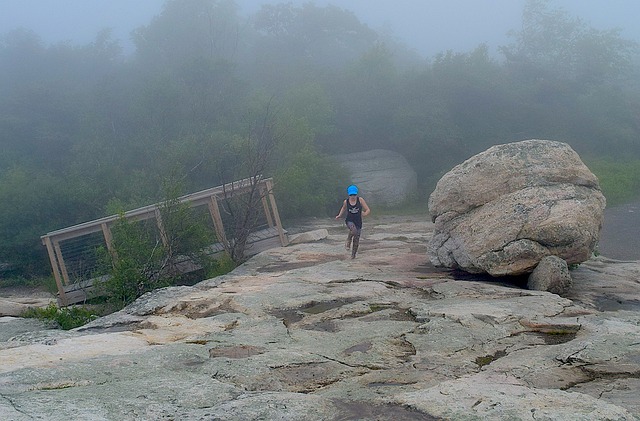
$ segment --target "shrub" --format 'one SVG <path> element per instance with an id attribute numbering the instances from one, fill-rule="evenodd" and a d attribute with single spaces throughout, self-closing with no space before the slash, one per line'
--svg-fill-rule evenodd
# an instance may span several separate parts
<path id="1" fill-rule="evenodd" d="M 98 316 L 85 307 L 79 306 L 59 308 L 53 302 L 50 305 L 44 308 L 31 308 L 25 311 L 23 317 L 55 322 L 62 330 L 69 330 L 81 326 L 96 318 Z"/>
<path id="2" fill-rule="evenodd" d="M 159 231 L 155 220 L 131 221 L 122 216 L 114 225 L 112 229 L 113 240 L 111 252 L 101 249 L 102 272 L 108 273 L 99 286 L 110 304 L 116 309 L 122 308 L 147 292 L 163 287 L 177 284 L 183 274 L 178 265 L 186 264 L 203 269 L 205 273 L 215 272 L 221 265 L 205 253 L 206 247 L 214 242 L 215 236 L 212 229 L 206 225 L 205 221 L 194 214 L 188 204 L 179 202 L 177 194 L 173 194 L 159 207 L 163 231 Z"/>

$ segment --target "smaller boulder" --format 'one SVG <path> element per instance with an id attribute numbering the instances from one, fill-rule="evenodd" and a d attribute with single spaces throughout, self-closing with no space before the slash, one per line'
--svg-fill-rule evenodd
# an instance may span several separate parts
<path id="1" fill-rule="evenodd" d="M 541 259 L 540 262 L 528 277 L 527 288 L 531 290 L 543 291 L 547 291 L 555 294 L 562 295 L 571 287 L 572 281 L 566 261 L 556 256 L 548 256 Z"/>
<path id="2" fill-rule="evenodd" d="M 318 241 L 324 239 L 328 237 L 328 231 L 325 229 L 318 229 L 316 230 L 310 231 L 290 236 L 289 240 L 289 244 L 293 245 L 296 244 L 312 242 Z"/>

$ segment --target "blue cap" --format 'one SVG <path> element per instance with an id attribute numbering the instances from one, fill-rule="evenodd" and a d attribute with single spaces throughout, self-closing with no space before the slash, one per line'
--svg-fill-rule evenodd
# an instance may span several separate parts
<path id="1" fill-rule="evenodd" d="M 347 189 L 348 196 L 349 195 L 356 195 L 358 194 L 358 190 L 357 186 L 353 185 L 350 185 Z"/>

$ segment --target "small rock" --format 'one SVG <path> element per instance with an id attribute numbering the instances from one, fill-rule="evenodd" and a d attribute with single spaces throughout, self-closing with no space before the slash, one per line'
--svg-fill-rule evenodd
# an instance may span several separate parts
<path id="1" fill-rule="evenodd" d="M 317 229 L 319 230 L 310 231 L 290 236 L 289 240 L 289 244 L 296 244 L 312 242 L 318 241 L 324 239 L 328 237 L 328 231 L 325 229 Z"/>
<path id="2" fill-rule="evenodd" d="M 527 288 L 531 290 L 546 291 L 560 295 L 567 291 L 571 286 L 572 281 L 567 264 L 564 260 L 556 256 L 548 256 L 543 258 L 530 275 L 528 279 Z"/>

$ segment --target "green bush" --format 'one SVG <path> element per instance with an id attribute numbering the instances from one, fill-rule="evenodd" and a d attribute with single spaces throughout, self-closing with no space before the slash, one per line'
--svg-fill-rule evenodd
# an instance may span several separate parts
<path id="1" fill-rule="evenodd" d="M 109 274 L 98 286 L 111 304 L 117 309 L 124 307 L 146 292 L 162 286 L 171 285 L 171 280 L 160 277 L 160 269 L 162 265 L 163 252 L 161 243 L 152 237 L 150 231 L 145 229 L 145 225 L 137 224 L 122 217 L 113 227 L 113 255 L 102 248 L 101 252 L 103 264 L 110 267 Z"/>
<path id="2" fill-rule="evenodd" d="M 169 197 L 159 208 L 163 231 L 158 230 L 155 219 L 140 221 L 131 221 L 122 216 L 114 225 L 112 229 L 113 240 L 111 252 L 103 248 L 99 252 L 101 259 L 101 273 L 108 273 L 98 285 L 103 295 L 107 297 L 108 304 L 116 310 L 124 307 L 145 293 L 159 288 L 178 284 L 182 279 L 193 278 L 193 274 L 185 276 L 179 266 L 183 264 L 191 265 L 195 268 L 199 267 L 206 274 L 215 274 L 226 271 L 229 263 L 223 260 L 219 262 L 208 255 L 205 251 L 207 247 L 215 242 L 215 235 L 212 228 L 207 226 L 205 215 L 196 213 L 189 205 L 178 200 L 178 190 L 172 187 L 168 192 Z"/>
<path id="3" fill-rule="evenodd" d="M 237 267 L 237 265 L 226 252 L 223 256 L 215 260 L 213 260 L 209 266 L 205 267 L 205 273 L 208 278 L 212 278 L 226 274 L 230 272 Z"/>
<path id="4" fill-rule="evenodd" d="M 60 329 L 69 330 L 83 325 L 95 319 L 97 315 L 85 307 L 79 306 L 59 308 L 53 302 L 50 305 L 44 308 L 29 308 L 23 315 L 23 317 L 55 322 L 59 327 Z"/>

